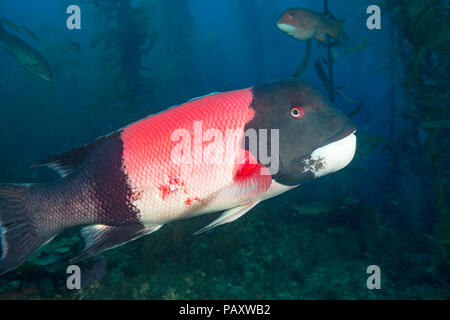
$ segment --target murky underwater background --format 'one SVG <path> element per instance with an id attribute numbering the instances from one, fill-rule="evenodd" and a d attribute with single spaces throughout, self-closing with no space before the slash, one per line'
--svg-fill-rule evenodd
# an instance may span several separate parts
<path id="1" fill-rule="evenodd" d="M 29 74 L 5 51 L 0 49 L 0 183 L 46 182 L 59 178 L 48 169 L 30 169 L 31 164 L 53 155 L 72 149 L 147 115 L 204 94 L 243 88 L 291 76 L 305 60 L 307 42 L 293 39 L 276 28 L 276 21 L 285 9 L 300 6 L 323 12 L 325 1 L 335 18 L 345 19 L 346 43 L 329 47 L 314 40 L 307 66 L 302 75 L 331 97 L 358 125 L 358 147 L 356 156 L 347 168 L 260 204 L 241 219 L 198 236 L 191 234 L 210 222 L 216 214 L 167 225 L 159 231 L 82 263 L 82 290 L 68 290 L 66 286 L 68 260 L 83 248 L 78 229 L 67 230 L 15 270 L 0 277 L 0 299 L 309 299 L 450 299 L 449 140 L 450 116 L 449 95 L 449 22 L 447 1 L 431 0 L 364 1 L 360 0 L 301 1 L 295 0 L 139 0 L 46 1 L 7 0 L 0 2 L 0 12 L 5 28 L 41 52 L 53 69 L 53 80 L 48 82 Z M 82 13 L 82 30 L 66 29 L 66 8 L 73 3 L 79 5 Z M 382 30 L 367 30 L 366 7 L 378 3 L 382 10 Z M 377 264 L 381 269 L 381 290 L 368 290 L 366 268 Z M 330 59 L 333 76 L 331 80 L 327 63 Z"/>

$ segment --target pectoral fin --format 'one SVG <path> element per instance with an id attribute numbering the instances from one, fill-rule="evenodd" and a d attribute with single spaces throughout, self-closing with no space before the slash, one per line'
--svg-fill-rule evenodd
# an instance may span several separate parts
<path id="1" fill-rule="evenodd" d="M 94 225 L 92 226 L 84 227 L 81 232 L 85 242 L 85 248 L 81 254 L 70 260 L 70 263 L 75 263 L 81 260 L 91 257 L 100 253 L 114 248 L 145 235 L 149 234 L 158 230 L 162 225 L 148 227 L 144 227 L 140 225 L 125 226 L 121 227 L 116 227 L 104 225 Z"/>
<path id="2" fill-rule="evenodd" d="M 325 33 L 323 32 L 318 32 L 317 34 L 316 32 L 315 38 L 320 41 L 322 42 L 326 42 L 325 35 Z"/>
<path id="3" fill-rule="evenodd" d="M 265 192 L 270 188 L 272 182 L 272 178 L 268 169 L 264 166 L 257 162 L 255 157 L 250 152 L 246 151 L 243 155 L 242 161 L 237 165 L 233 184 L 217 193 L 216 197 L 224 199 L 232 199 L 249 202 L 246 204 L 232 208 L 222 213 L 223 214 L 207 226 L 196 232 L 195 235 L 205 232 L 213 228 L 233 221 L 241 217 L 260 202 L 259 196 Z"/>
<path id="4" fill-rule="evenodd" d="M 215 220 L 211 223 L 205 227 L 194 233 L 194 235 L 197 235 L 207 231 L 215 227 L 234 221 L 239 218 L 245 214 L 259 203 L 259 201 L 255 201 L 245 205 L 236 207 L 228 210 L 224 212 Z"/>
<path id="5" fill-rule="evenodd" d="M 268 190 L 272 182 L 272 178 L 268 169 L 264 166 L 257 162 L 253 155 L 246 151 L 245 156 L 241 164 L 238 165 L 234 176 L 234 183 L 228 187 L 222 190 L 218 194 L 219 197 L 236 199 L 249 199 Z"/>

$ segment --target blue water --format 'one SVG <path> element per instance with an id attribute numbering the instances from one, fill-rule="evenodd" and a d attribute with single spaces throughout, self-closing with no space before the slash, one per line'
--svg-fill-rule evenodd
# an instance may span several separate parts
<path id="1" fill-rule="evenodd" d="M 351 119 L 358 125 L 358 152 L 350 166 L 335 174 L 315 181 L 261 204 L 244 218 L 201 237 L 193 237 L 191 232 L 209 221 L 207 217 L 187 226 L 181 222 L 83 263 L 82 267 L 88 279 L 81 290 L 69 290 L 65 287 L 67 260 L 83 247 L 78 228 L 69 230 L 55 240 L 56 244 L 40 256 L 50 257 L 47 262 L 35 259 L 0 277 L 0 299 L 40 298 L 99 299 L 119 298 L 142 299 L 358 299 L 449 299 L 449 266 L 441 256 L 440 238 L 436 233 L 438 219 L 434 204 L 436 192 L 430 167 L 419 169 L 409 163 L 415 152 L 427 153 L 427 132 L 417 129 L 418 141 L 424 146 L 407 148 L 409 131 L 403 113 L 411 103 L 402 87 L 409 74 L 402 72 L 404 58 L 398 52 L 403 35 L 398 32 L 391 42 L 392 25 L 388 15 L 382 14 L 382 30 L 369 30 L 366 26 L 368 0 L 329 0 L 329 9 L 338 19 L 345 19 L 344 29 L 348 36 L 347 47 L 355 46 L 366 38 L 368 44 L 359 51 L 347 53 L 342 45 L 331 50 L 338 57 L 333 67 L 335 88 L 363 106 Z M 5 26 L 11 32 L 41 52 L 51 66 L 54 74 L 52 82 L 44 81 L 27 72 L 5 50 L 0 50 L 0 183 L 46 182 L 58 179 L 57 175 L 46 169 L 30 169 L 30 165 L 45 158 L 74 148 L 141 118 L 192 98 L 214 92 L 245 88 L 291 76 L 302 61 L 307 41 L 294 40 L 275 26 L 283 10 L 300 5 L 319 12 L 324 10 L 324 1 L 264 0 L 225 0 L 122 1 L 124 8 L 145 12 L 144 21 L 134 17 L 138 27 L 124 24 L 91 1 L 46 1 L 6 0 L 0 3 L 0 15 L 20 27 L 25 26 L 37 34 L 41 41 L 36 41 L 23 30 L 19 33 Z M 311 58 L 303 76 L 328 96 L 327 90 L 314 68 L 314 62 L 321 57 L 327 57 L 327 47 L 313 39 Z M 149 40 L 155 45 L 142 55 L 132 40 L 143 27 L 152 30 L 158 36 Z M 371 265 L 379 265 L 382 272 L 382 289 L 368 290 L 366 268 Z M 72 4 L 80 5 L 82 30 L 68 30 L 66 8 Z M 357 106 L 337 94 L 334 102 L 344 112 L 351 113 Z M 105 65 L 107 51 L 128 56 L 113 67 Z M 94 37 L 116 39 L 116 43 L 92 45 Z M 114 67 L 124 71 L 127 77 L 113 78 Z M 372 73 L 376 69 L 391 65 L 393 60 L 396 69 Z M 313 214 L 302 214 L 301 206 L 314 206 Z M 393 118 L 390 100 L 393 96 L 397 108 Z M 393 156 L 398 153 L 397 170 L 392 170 Z M 389 129 L 395 120 L 394 137 Z M 50 253 L 62 247 L 56 257 Z M 98 1 L 110 5 L 115 1 Z M 390 96 L 393 82 L 396 90 Z M 328 207 L 323 213 L 318 207 Z"/>

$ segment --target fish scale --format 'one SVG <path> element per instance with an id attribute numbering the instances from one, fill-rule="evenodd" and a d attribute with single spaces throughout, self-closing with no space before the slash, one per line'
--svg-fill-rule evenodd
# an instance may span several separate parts
<path id="1" fill-rule="evenodd" d="M 227 129 L 241 129 L 243 134 L 246 123 L 252 119 L 254 112 L 250 107 L 252 96 L 251 90 L 246 89 L 235 91 L 215 94 L 191 101 L 162 113 L 137 122 L 124 129 L 121 135 L 124 145 L 124 169 L 135 198 L 134 205 L 138 209 L 145 224 L 162 224 L 174 219 L 178 219 L 200 213 L 218 211 L 227 206 L 232 199 L 221 199 L 211 195 L 233 184 L 233 178 L 236 164 L 229 161 L 223 164 L 208 164 L 208 156 L 199 164 L 195 164 L 195 155 L 193 153 L 194 163 L 178 166 L 173 164 L 170 154 L 176 143 L 169 143 L 172 133 L 179 129 L 186 129 L 194 141 L 194 121 L 200 121 L 204 132 L 209 129 L 219 130 L 225 138 Z M 167 197 L 162 197 L 161 188 L 170 185 L 170 179 L 179 179 L 182 183 L 182 188 L 170 193 Z M 238 150 L 234 150 L 232 155 L 237 157 Z M 198 199 L 191 202 L 189 199 Z"/>

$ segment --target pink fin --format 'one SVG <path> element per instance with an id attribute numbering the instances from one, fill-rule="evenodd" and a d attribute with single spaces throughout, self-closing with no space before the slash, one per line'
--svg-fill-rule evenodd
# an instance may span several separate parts
<path id="1" fill-rule="evenodd" d="M 245 158 L 237 168 L 234 179 L 235 183 L 230 187 L 222 191 L 228 193 L 229 196 L 241 198 L 242 197 L 250 197 L 266 191 L 270 187 L 272 180 L 269 170 L 264 166 L 257 162 L 256 158 L 252 154 L 245 150 Z"/>
<path id="2" fill-rule="evenodd" d="M 236 207 L 228 210 L 222 213 L 222 215 L 205 227 L 194 233 L 194 235 L 197 235 L 205 232 L 211 229 L 224 224 L 229 223 L 236 220 L 245 214 L 259 203 L 260 202 L 256 201 L 245 205 Z"/>

